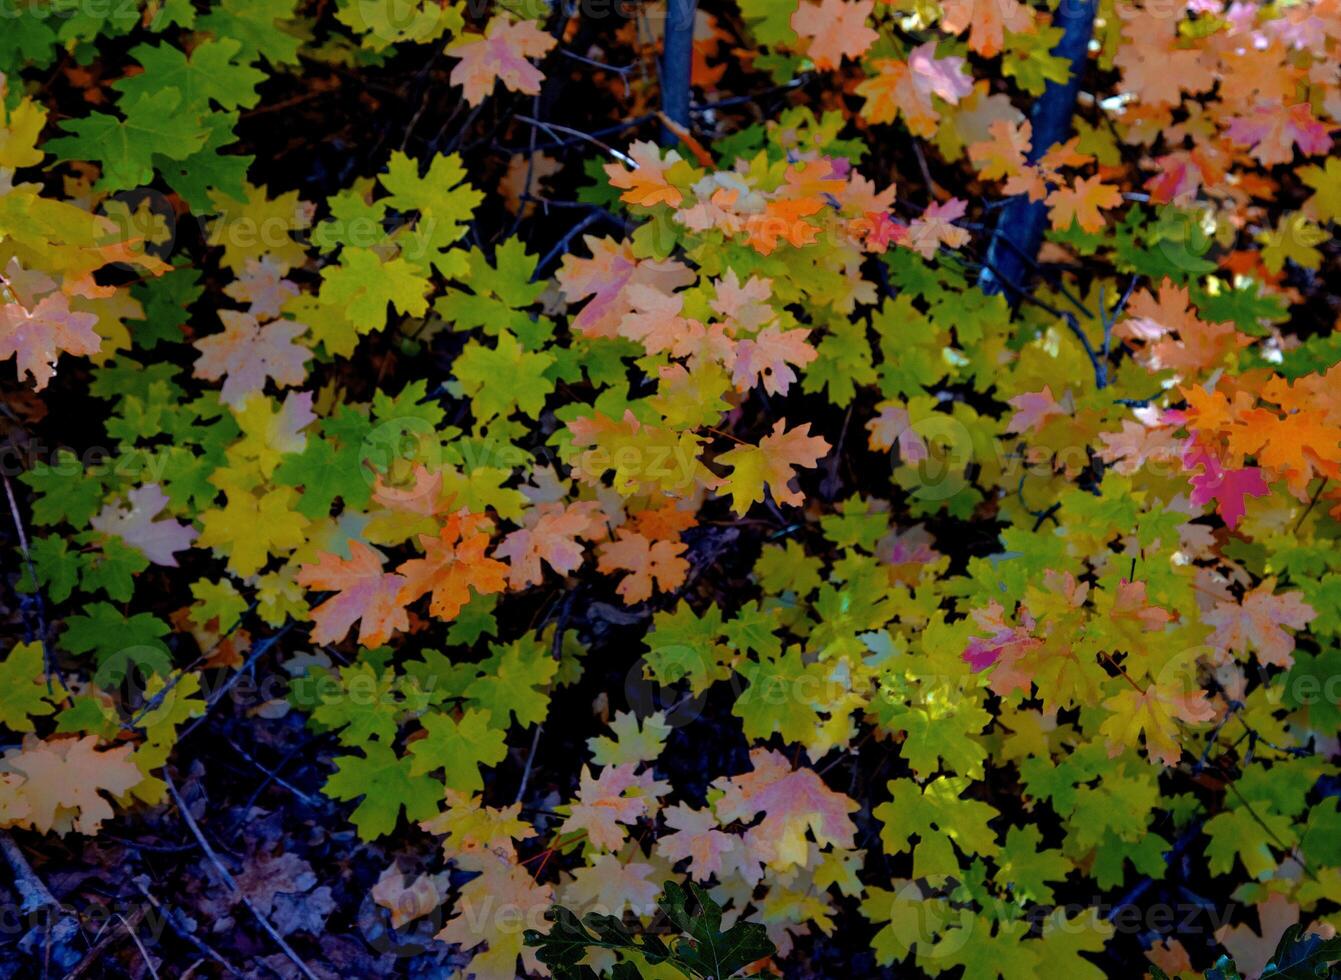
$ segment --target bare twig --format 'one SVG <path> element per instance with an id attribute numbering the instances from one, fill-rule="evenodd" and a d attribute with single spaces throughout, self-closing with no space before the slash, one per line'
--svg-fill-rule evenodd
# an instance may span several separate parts
<path id="1" fill-rule="evenodd" d="M 538 723 L 528 753 L 521 780 L 514 803 L 520 803 L 523 799 L 531 775 L 534 760 L 543 729 L 543 723 Z"/>
<path id="2" fill-rule="evenodd" d="M 638 163 L 627 155 L 611 147 L 594 136 L 573 128 L 524 116 L 517 115 L 516 120 L 543 129 L 552 137 L 557 139 L 556 133 L 565 133 L 579 140 L 584 141 L 596 146 L 615 159 L 632 169 L 638 169 Z"/>
<path id="3" fill-rule="evenodd" d="M 60 904 L 51 893 L 45 884 L 32 869 L 21 849 L 8 831 L 0 830 L 0 847 L 13 873 L 13 883 L 21 901 L 21 911 L 26 914 L 45 908 L 60 908 Z"/>
<path id="4" fill-rule="evenodd" d="M 162 777 L 184 821 L 222 881 L 238 900 L 248 908 L 261 926 L 307 980 L 317 980 L 316 976 L 237 884 L 232 875 L 223 864 L 201 830 L 177 788 L 169 772 L 165 769 Z"/>
<path id="5" fill-rule="evenodd" d="M 178 937 L 191 944 L 205 956 L 217 964 L 229 974 L 236 977 L 243 977 L 242 973 L 234 967 L 193 932 L 175 909 L 160 902 L 142 883 L 139 879 L 135 879 L 134 883 L 143 896 L 162 916 Z"/>
<path id="6" fill-rule="evenodd" d="M 122 931 L 109 927 L 83 957 L 70 971 L 65 974 L 63 980 L 77 980 L 90 974 L 102 958 L 123 936 Z M 129 935 L 139 950 L 151 975 L 157 980 L 158 974 L 147 951 L 139 939 L 135 930 L 147 914 L 145 906 L 140 906 L 127 918 L 118 914 L 116 917 L 125 928 L 125 934 Z"/>
<path id="7" fill-rule="evenodd" d="M 45 612 L 45 604 L 38 582 L 35 566 L 32 559 L 29 544 L 16 499 L 8 475 L 0 472 L 0 477 L 3 481 L 10 512 L 34 592 L 35 602 L 34 608 L 38 624 L 37 634 L 43 650 L 44 666 L 48 694 L 53 694 L 52 675 L 60 682 L 62 688 L 68 690 L 68 686 L 55 661 L 48 643 L 48 629 Z"/>

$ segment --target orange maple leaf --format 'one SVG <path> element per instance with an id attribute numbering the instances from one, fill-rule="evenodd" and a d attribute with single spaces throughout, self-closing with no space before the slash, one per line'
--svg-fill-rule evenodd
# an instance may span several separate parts
<path id="1" fill-rule="evenodd" d="M 790 365 L 802 367 L 817 359 L 818 352 L 808 341 L 808 329 L 800 328 L 783 331 L 777 326 L 770 326 L 751 338 L 740 341 L 735 346 L 732 380 L 739 390 L 746 391 L 761 382 L 769 394 L 784 395 L 797 377 Z"/>
<path id="2" fill-rule="evenodd" d="M 268 377 L 279 387 L 302 385 L 307 375 L 306 363 L 312 356 L 311 351 L 295 341 L 307 330 L 306 325 L 289 320 L 277 320 L 261 325 L 253 314 L 221 309 L 219 316 L 224 325 L 223 333 L 203 337 L 194 343 L 200 354 L 194 368 L 194 376 L 210 380 L 224 378 L 219 397 L 227 406 L 240 407 L 249 394 L 262 391 Z"/>
<path id="3" fill-rule="evenodd" d="M 96 314 L 72 311 L 67 296 L 61 292 L 53 292 L 41 298 L 31 310 L 18 301 L 0 305 L 0 361 L 15 355 L 19 379 L 26 373 L 32 377 L 37 390 L 44 389 L 55 372 L 55 363 L 60 352 L 78 355 L 91 355 L 99 352 L 102 341 L 93 328 L 98 321 Z"/>
<path id="4" fill-rule="evenodd" d="M 411 559 L 398 566 L 397 571 L 404 578 L 396 601 L 405 606 L 431 591 L 429 612 L 440 620 L 453 620 L 469 600 L 471 590 L 481 594 L 498 593 L 506 587 L 507 564 L 483 555 L 489 544 L 492 522 L 485 517 L 462 512 L 450 516 L 437 536 L 419 535 L 419 542 L 426 549 L 424 558 Z"/>
<path id="5" fill-rule="evenodd" d="M 689 569 L 689 564 L 682 556 L 687 547 L 683 542 L 666 540 L 652 541 L 640 533 L 621 528 L 616 531 L 617 540 L 602 544 L 597 567 L 604 574 L 623 570 L 631 573 L 622 578 L 616 590 L 627 604 L 633 605 L 652 596 L 654 585 L 664 592 L 669 592 L 682 584 Z"/>
<path id="6" fill-rule="evenodd" d="M 941 24 L 947 32 L 958 35 L 971 26 L 969 48 L 985 57 L 992 57 L 1002 50 L 1005 30 L 1015 33 L 1034 33 L 1036 26 L 1029 8 L 1017 0 L 944 0 Z"/>
<path id="7" fill-rule="evenodd" d="M 631 145 L 627 155 L 637 164 L 632 171 L 619 162 L 606 164 L 604 168 L 611 186 L 625 190 L 621 197 L 622 202 L 645 207 L 652 207 L 658 204 L 666 204 L 673 208 L 678 206 L 683 200 L 683 193 L 669 182 L 666 176 L 666 169 L 682 161 L 679 153 L 674 150 L 667 151 L 663 160 L 660 148 L 650 141 L 642 141 Z"/>
<path id="8" fill-rule="evenodd" d="M 811 39 L 806 54 L 819 69 L 836 69 L 845 56 L 854 59 L 859 58 L 879 37 L 878 33 L 865 25 L 874 8 L 874 0 L 855 0 L 849 3 L 843 0 L 821 0 L 820 3 L 803 2 L 792 14 L 790 24 L 798 35 Z"/>
<path id="9" fill-rule="evenodd" d="M 479 105 L 492 92 L 495 82 L 500 80 L 510 90 L 532 95 L 538 94 L 544 74 L 526 59 L 543 56 L 557 43 L 557 39 L 529 20 L 513 21 L 508 15 L 496 15 L 489 22 L 484 35 L 466 35 L 447 47 L 447 53 L 461 60 L 450 73 L 450 84 L 462 86 L 464 98 L 472 105 Z"/>
<path id="10" fill-rule="evenodd" d="M 30 735 L 25 737 L 22 747 L 6 751 L 3 760 L 4 768 L 26 778 L 16 786 L 5 785 L 6 792 L 12 792 L 28 805 L 23 819 L 44 834 L 54 829 L 63 834 L 72 829 L 84 835 L 96 835 L 103 821 L 115 815 L 102 793 L 120 797 L 144 780 L 145 775 L 132 760 L 134 746 L 124 745 L 98 752 L 98 737 L 90 735 L 79 738 L 55 738 L 44 741 Z"/>
<path id="11" fill-rule="evenodd" d="M 605 532 L 597 501 L 582 501 L 566 506 L 559 504 L 542 505 L 527 514 L 527 525 L 508 534 L 493 552 L 496 557 L 506 558 L 510 566 L 509 581 L 514 590 L 543 581 L 542 559 L 558 572 L 566 575 L 580 567 L 584 559 L 584 548 L 579 539 L 599 537 Z"/>
<path id="12" fill-rule="evenodd" d="M 1077 176 L 1074 187 L 1060 187 L 1047 196 L 1047 203 L 1051 209 L 1052 228 L 1059 230 L 1067 230 L 1074 219 L 1084 231 L 1093 233 L 1104 227 L 1105 220 L 1100 212 L 1101 208 L 1117 207 L 1123 199 L 1117 187 L 1103 184 L 1100 177 L 1085 178 Z"/>
<path id="13" fill-rule="evenodd" d="M 408 616 L 397 596 L 405 580 L 401 575 L 384 572 L 381 554 L 363 542 L 352 539 L 349 543 L 351 558 L 346 560 L 332 553 L 321 553 L 318 563 L 302 565 L 295 580 L 308 589 L 336 590 L 337 594 L 312 610 L 314 625 L 311 638 L 318 644 L 338 642 L 343 639 L 354 622 L 360 620 L 359 644 L 372 648 L 386 642 L 394 631 L 409 630 Z"/>

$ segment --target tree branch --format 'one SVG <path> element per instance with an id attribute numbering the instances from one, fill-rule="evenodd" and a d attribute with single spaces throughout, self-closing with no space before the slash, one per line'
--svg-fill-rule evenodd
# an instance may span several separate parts
<path id="1" fill-rule="evenodd" d="M 1063 0 L 1055 16 L 1063 25 L 1063 35 L 1052 54 L 1070 61 L 1071 67 L 1067 82 L 1060 84 L 1050 81 L 1030 113 L 1032 128 L 1032 144 L 1028 159 L 1031 164 L 1039 161 L 1053 145 L 1065 142 L 1072 130 L 1072 115 L 1087 57 L 1098 0 Z M 1026 284 L 1032 261 L 1040 247 L 1047 220 L 1047 207 L 1044 201 L 1030 201 L 1027 195 L 1020 194 L 1010 199 L 998 214 L 998 232 L 993 238 L 979 283 L 984 292 L 995 295 L 1007 287 L 1002 281 L 1022 286 Z"/>
<path id="2" fill-rule="evenodd" d="M 690 118 L 690 80 L 692 64 L 692 45 L 696 11 L 696 0 L 668 0 L 666 16 L 661 76 L 662 109 L 668 119 L 682 129 L 688 129 Z M 672 147 L 680 140 L 672 126 L 663 124 L 660 141 L 663 147 Z"/>

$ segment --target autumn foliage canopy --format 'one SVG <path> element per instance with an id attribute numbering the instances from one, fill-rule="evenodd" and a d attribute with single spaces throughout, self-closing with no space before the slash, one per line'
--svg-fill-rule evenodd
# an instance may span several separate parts
<path id="1" fill-rule="evenodd" d="M 0 825 L 20 926 L 0 935 L 0 975 L 571 978 L 788 977 L 1326 977 L 1341 944 L 1341 344 L 1336 339 L 1341 223 L 1341 4 L 1334 0 L 740 0 L 551 4 L 518 0 L 7 0 L 0 42 L 0 324 L 5 550 L 0 647 Z M 86 916 L 109 905 L 121 915 L 95 934 Z"/>

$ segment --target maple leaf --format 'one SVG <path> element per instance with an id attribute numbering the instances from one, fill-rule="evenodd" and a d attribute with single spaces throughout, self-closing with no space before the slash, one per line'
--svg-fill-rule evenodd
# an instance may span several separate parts
<path id="1" fill-rule="evenodd" d="M 543 689 L 554 678 L 559 666 L 546 644 L 515 642 L 504 646 L 495 646 L 493 656 L 480 665 L 481 673 L 465 689 L 464 694 L 474 704 L 489 711 L 493 719 L 503 724 L 510 717 L 526 728 L 544 720 L 550 699 Z"/>
<path id="2" fill-rule="evenodd" d="M 552 885 L 536 883 L 526 866 L 488 851 L 469 857 L 464 870 L 479 873 L 461 887 L 454 914 L 436 935 L 437 941 L 458 945 L 467 952 L 487 944 L 485 949 L 474 953 L 463 968 L 464 975 L 482 978 L 517 977 L 519 955 L 526 973 L 536 973 L 541 968 L 532 951 L 523 945 L 523 927 L 532 922 L 538 910 L 547 909 L 553 902 Z"/>
<path id="3" fill-rule="evenodd" d="M 433 876 L 425 874 L 418 875 L 411 881 L 407 881 L 407 877 L 393 861 L 382 873 L 370 892 L 374 902 L 390 911 L 390 920 L 393 928 L 399 928 L 430 913 L 442 903 L 444 896 Z"/>
<path id="4" fill-rule="evenodd" d="M 198 547 L 210 547 L 228 558 L 228 570 L 242 576 L 254 575 L 265 565 L 270 555 L 292 551 L 304 543 L 304 530 L 311 522 L 294 508 L 296 493 L 291 487 L 283 487 L 265 492 L 259 496 L 248 490 L 235 487 L 226 487 L 226 506 L 207 510 L 200 515 L 201 531 L 196 541 Z"/>
<path id="5" fill-rule="evenodd" d="M 646 916 L 656 911 L 660 886 L 653 880 L 648 880 L 657 872 L 652 865 L 637 861 L 622 862 L 614 855 L 602 854 L 596 856 L 590 865 L 576 869 L 571 880 L 560 892 L 559 899 L 579 912 L 593 910 L 605 915 L 620 916 L 628 909 L 638 916 Z"/>
<path id="6" fill-rule="evenodd" d="M 223 292 L 237 301 L 250 303 L 248 313 L 258 320 L 269 320 L 278 317 L 283 307 L 291 298 L 301 293 L 297 284 L 285 277 L 285 270 L 270 255 L 260 259 L 248 258 L 243 271 L 235 281 L 225 286 Z"/>
<path id="7" fill-rule="evenodd" d="M 1007 423 L 1005 431 L 1013 433 L 1029 432 L 1041 428 L 1050 416 L 1070 414 L 1054 398 L 1049 385 L 1045 385 L 1041 391 L 1024 393 L 1011 397 L 1008 401 L 1016 412 Z"/>
<path id="8" fill-rule="evenodd" d="M 1231 470 L 1224 469 L 1211 455 L 1195 449 L 1182 458 L 1184 465 L 1191 469 L 1200 469 L 1201 473 L 1191 473 L 1189 478 L 1192 488 L 1190 502 L 1197 506 L 1203 506 L 1212 500 L 1217 500 L 1217 511 L 1229 529 L 1235 529 L 1244 514 L 1246 497 L 1266 497 L 1271 490 L 1258 467 L 1247 467 Z"/>
<path id="9" fill-rule="evenodd" d="M 683 160 L 675 150 L 667 150 L 663 160 L 662 151 L 651 141 L 641 141 L 631 145 L 627 154 L 634 164 L 632 171 L 622 163 L 618 162 L 605 165 L 604 169 L 609 178 L 610 185 L 624 191 L 619 200 L 626 203 L 649 208 L 663 203 L 674 209 L 683 201 L 683 193 L 669 182 L 667 171 Z"/>
<path id="10" fill-rule="evenodd" d="M 739 341 L 735 346 L 732 380 L 739 390 L 746 390 L 761 382 L 769 394 L 784 395 L 798 376 L 789 365 L 803 367 L 816 359 L 819 353 L 808 342 L 808 329 L 798 328 L 784 331 L 776 326 L 770 326 L 759 332 L 756 336 Z"/>
<path id="11" fill-rule="evenodd" d="M 307 376 L 306 362 L 312 357 L 311 351 L 294 341 L 307 330 L 305 325 L 288 320 L 277 320 L 261 325 L 253 314 L 220 309 L 219 316 L 225 327 L 224 333 L 200 338 L 194 343 L 200 354 L 194 369 L 195 376 L 209 380 L 225 379 L 220 391 L 220 401 L 239 408 L 249 395 L 263 390 L 268 377 L 279 387 L 302 386 Z"/>
<path id="12" fill-rule="evenodd" d="M 462 87 L 464 97 L 470 105 L 479 105 L 492 92 L 496 81 L 502 81 L 505 87 L 513 91 L 531 95 L 538 94 L 544 74 L 526 59 L 542 57 L 556 45 L 557 38 L 540 29 L 535 22 L 528 20 L 514 20 L 506 14 L 498 14 L 491 18 L 483 35 L 464 35 L 447 46 L 447 53 L 460 60 L 451 72 L 450 83 Z"/>
<path id="13" fill-rule="evenodd" d="M 822 0 L 818 4 L 803 0 L 790 17 L 790 26 L 799 36 L 811 39 L 805 53 L 818 69 L 837 69 L 844 57 L 858 59 L 879 37 L 878 33 L 865 25 L 874 8 L 874 0 Z"/>
<path id="14" fill-rule="evenodd" d="M 323 792 L 335 799 L 344 800 L 362 799 L 350 816 L 362 839 L 371 841 L 394 831 L 402 807 L 409 821 L 424 820 L 434 815 L 442 795 L 442 784 L 426 775 L 412 776 L 410 772 L 412 763 L 409 758 L 399 758 L 390 747 L 376 740 L 370 740 L 361 746 L 363 755 L 340 755 L 335 760 L 336 768 L 324 785 Z"/>
<path id="15" fill-rule="evenodd" d="M 614 337 L 624 317 L 633 309 L 629 294 L 629 287 L 642 285 L 666 294 L 695 282 L 695 275 L 688 267 L 675 260 L 659 261 L 636 258 L 630 243 L 584 236 L 584 240 L 593 255 L 588 260 L 571 254 L 565 255 L 555 277 L 567 302 L 573 304 L 587 297 L 592 297 L 573 319 L 573 328 L 589 337 Z"/>
<path id="16" fill-rule="evenodd" d="M 830 844 L 840 848 L 852 848 L 856 829 L 850 816 L 860 805 L 843 794 L 830 790 L 813 770 L 806 767 L 795 769 L 780 752 L 755 747 L 750 754 L 752 770 L 737 776 L 718 778 L 712 785 L 723 792 L 715 807 L 718 818 L 725 824 L 735 820 L 751 820 L 762 812 L 763 820 L 747 832 L 745 844 L 764 863 L 780 871 L 806 862 L 809 848 L 805 835 L 809 830 L 821 847 Z"/>
<path id="17" fill-rule="evenodd" d="M 89 525 L 95 529 L 117 537 L 140 551 L 153 563 L 168 567 L 177 567 L 176 552 L 190 548 L 197 535 L 195 529 L 174 519 L 154 520 L 169 505 L 169 498 L 157 484 L 152 483 L 130 490 L 127 494 L 128 509 L 109 503 L 96 515 L 89 519 Z"/>
<path id="18" fill-rule="evenodd" d="M 730 488 L 733 510 L 743 517 L 751 504 L 764 499 L 765 483 L 778 502 L 795 505 L 803 503 L 802 493 L 790 487 L 797 467 L 813 467 L 831 448 L 823 437 L 809 436 L 810 422 L 784 432 L 785 422 L 778 419 L 770 434 L 763 437 L 758 446 L 742 445 L 716 456 L 716 462 L 732 467 L 730 476 L 717 479 L 717 486 Z"/>
<path id="19" fill-rule="evenodd" d="M 1145 690 L 1123 690 L 1104 701 L 1104 707 L 1111 713 L 1100 726 L 1100 732 L 1106 739 L 1111 758 L 1137 745 L 1139 736 L 1143 733 L 1147 755 L 1152 763 L 1159 762 L 1166 766 L 1175 766 L 1183 752 L 1178 740 L 1179 732 L 1176 720 L 1194 723 L 1208 722 L 1215 717 L 1215 709 L 1206 699 L 1205 692 L 1176 693 L 1149 684 Z"/>
<path id="20" fill-rule="evenodd" d="M 1046 202 L 1051 209 L 1050 216 L 1053 229 L 1064 230 L 1070 229 L 1073 219 L 1085 232 L 1096 232 L 1104 227 L 1105 220 L 1099 210 L 1116 207 L 1122 203 L 1122 195 L 1116 187 L 1103 184 L 1100 177 L 1087 178 L 1077 176 L 1073 187 L 1059 187 L 1048 195 Z"/>
<path id="21" fill-rule="evenodd" d="M 333 643 L 342 640 L 356 620 L 361 621 L 358 640 L 364 647 L 374 647 L 385 643 L 395 631 L 409 631 L 409 619 L 399 597 L 406 582 L 405 576 L 384 572 L 382 555 L 362 542 L 353 539 L 349 543 L 350 559 L 324 551 L 316 563 L 300 566 L 296 578 L 297 583 L 309 589 L 336 590 L 337 594 L 312 610 L 314 625 L 312 636 L 315 643 Z"/>
<path id="22" fill-rule="evenodd" d="M 507 558 L 509 565 L 509 584 L 515 590 L 543 581 L 542 560 L 557 572 L 566 575 L 578 569 L 584 561 L 584 546 L 578 541 L 583 538 L 590 539 L 604 535 L 604 526 L 591 503 L 578 502 L 568 505 L 548 504 L 528 512 L 526 526 L 507 534 L 494 551 L 494 557 Z"/>
<path id="23" fill-rule="evenodd" d="M 1256 650 L 1261 663 L 1288 668 L 1293 664 L 1294 640 L 1285 629 L 1301 630 L 1318 615 L 1303 599 L 1299 591 L 1274 594 L 1275 579 L 1269 577 L 1244 595 L 1241 603 L 1222 600 L 1217 602 L 1215 608 L 1202 614 L 1204 624 L 1215 628 L 1208 642 L 1219 649 L 1247 656 L 1250 649 Z"/>
<path id="24" fill-rule="evenodd" d="M 450 860 L 462 855 L 488 851 L 515 857 L 514 840 L 524 840 L 536 836 L 536 831 L 531 825 L 518 818 L 521 808 L 521 802 L 502 808 L 482 806 L 479 795 L 470 797 L 447 788 L 445 795 L 447 806 L 441 813 L 421 823 L 421 827 L 427 832 L 444 835 L 443 854 Z"/>
<path id="25" fill-rule="evenodd" d="M 946 202 L 933 202 L 909 225 L 906 235 L 900 240 L 900 244 L 915 251 L 925 259 L 931 259 L 942 244 L 955 249 L 969 242 L 968 230 L 955 226 L 952 222 L 963 217 L 968 203 L 955 197 Z"/>
<path id="26" fill-rule="evenodd" d="M 478 767 L 496 765 L 507 755 L 503 730 L 490 727 L 490 712 L 467 707 L 458 720 L 441 711 L 425 715 L 420 719 L 426 736 L 409 742 L 408 749 L 412 759 L 410 773 L 412 777 L 439 769 L 444 770 L 446 787 L 463 793 L 480 792 L 485 786 Z"/>
<path id="27" fill-rule="evenodd" d="M 421 535 L 419 540 L 426 557 L 403 562 L 396 570 L 403 582 L 396 599 L 397 604 L 407 605 L 423 595 L 432 592 L 429 609 L 434 617 L 444 620 L 455 619 L 470 598 L 471 590 L 480 595 L 501 592 L 506 586 L 507 565 L 484 554 L 489 545 L 492 522 L 483 516 L 460 513 L 449 517 L 437 536 Z"/>
<path id="28" fill-rule="evenodd" d="M 102 340 L 93 329 L 99 318 L 92 313 L 72 311 L 67 295 L 61 292 L 52 292 L 45 296 L 30 310 L 20 302 L 5 302 L 0 308 L 0 361 L 14 355 L 20 380 L 25 373 L 32 378 L 37 390 L 42 390 L 56 373 L 55 364 L 59 353 L 63 352 L 75 355 L 95 355 L 101 350 Z"/>
<path id="29" fill-rule="evenodd" d="M 588 842 L 594 847 L 609 851 L 617 851 L 626 840 L 627 832 L 621 824 L 628 825 L 651 813 L 656 802 L 655 792 L 661 786 L 635 774 L 636 763 L 604 767 L 599 776 L 593 776 L 590 767 L 583 767 L 577 793 L 569 808 L 569 815 L 557 830 L 561 836 L 581 829 L 586 832 Z"/>
<path id="30" fill-rule="evenodd" d="M 655 586 L 664 592 L 670 592 L 682 583 L 689 570 L 689 563 L 682 556 L 688 546 L 679 541 L 650 541 L 641 533 L 620 528 L 614 541 L 603 543 L 600 548 L 597 568 L 603 573 L 626 571 L 632 573 L 623 577 L 616 590 L 628 605 L 636 604 L 650 597 Z"/>
<path id="31" fill-rule="evenodd" d="M 653 761 L 661 754 L 666 740 L 672 729 L 666 722 L 665 712 L 657 711 L 641 719 L 632 712 L 618 712 L 609 726 L 615 737 L 602 736 L 591 738 L 587 743 L 596 764 L 606 766 Z"/>
<path id="32" fill-rule="evenodd" d="M 1295 145 L 1305 156 L 1329 153 L 1332 143 L 1327 125 L 1314 118 L 1309 104 L 1305 102 L 1292 105 L 1277 103 L 1256 105 L 1249 116 L 1241 116 L 1231 119 L 1226 135 L 1228 139 L 1238 145 L 1252 148 L 1251 153 L 1261 163 L 1268 166 L 1290 162 L 1293 158 Z"/>
<path id="33" fill-rule="evenodd" d="M 712 876 L 721 874 L 726 856 L 742 843 L 737 836 L 722 832 L 717 818 L 710 809 L 696 810 L 684 804 L 677 804 L 666 809 L 663 814 L 666 826 L 673 829 L 674 833 L 664 834 L 657 839 L 657 852 L 672 864 L 689 858 L 688 870 L 693 877 L 702 882 L 708 881 Z"/>
<path id="34" fill-rule="evenodd" d="M 3 767 L 26 777 L 16 790 L 28 806 L 26 822 L 42 833 L 54 830 L 63 835 L 72 829 L 88 837 L 97 834 L 103 822 L 115 814 L 102 792 L 120 797 L 141 782 L 145 776 L 131 759 L 135 746 L 123 745 L 98 752 L 99 739 L 92 735 L 75 738 L 54 738 L 43 741 L 28 734 L 21 747 L 5 751 Z"/>
<path id="35" fill-rule="evenodd" d="M 49 691 L 45 674 L 44 652 L 40 643 L 16 643 L 4 661 L 0 661 L 0 723 L 12 732 L 34 732 L 33 718 L 53 714 L 56 709 L 54 702 L 59 688 L 53 685 Z"/>
<path id="36" fill-rule="evenodd" d="M 970 27 L 969 48 L 985 57 L 992 57 L 1001 51 L 1005 32 L 1028 33 L 1036 29 L 1030 8 L 1016 0 L 944 0 L 941 26 L 955 36 Z"/>

